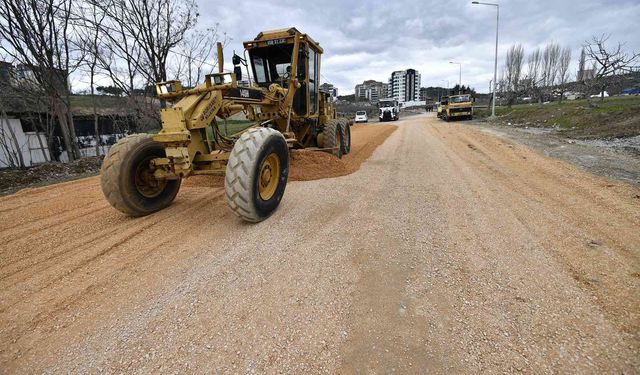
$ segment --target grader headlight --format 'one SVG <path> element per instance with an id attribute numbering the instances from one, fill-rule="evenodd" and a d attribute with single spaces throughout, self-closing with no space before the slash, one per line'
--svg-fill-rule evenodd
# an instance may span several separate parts
<path id="1" fill-rule="evenodd" d="M 236 79 L 234 74 L 230 72 L 226 72 L 222 73 L 214 73 L 205 75 L 205 84 L 207 88 L 222 88 L 237 87 Z"/>
<path id="2" fill-rule="evenodd" d="M 168 96 L 174 96 L 182 91 L 182 86 L 180 81 L 176 80 L 162 82 L 156 83 L 156 92 L 159 97 Z"/>

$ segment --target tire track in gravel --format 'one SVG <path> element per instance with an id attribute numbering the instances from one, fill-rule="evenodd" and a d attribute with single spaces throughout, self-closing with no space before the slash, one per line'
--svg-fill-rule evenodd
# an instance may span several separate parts
<path id="1" fill-rule="evenodd" d="M 122 244 L 136 235 L 147 229 L 189 212 L 198 210 L 198 207 L 190 206 L 183 207 L 178 204 L 171 209 L 158 215 L 145 217 L 138 220 L 138 226 L 129 229 L 129 220 L 123 220 L 114 227 L 106 227 L 87 236 L 83 234 L 83 225 L 89 226 L 92 224 L 77 222 L 82 216 L 60 222 L 62 228 L 71 229 L 72 233 L 69 237 L 75 239 L 60 248 L 57 243 L 45 243 L 40 246 L 56 246 L 56 251 L 49 253 L 42 253 L 42 257 L 38 255 L 30 257 L 30 253 L 39 250 L 35 247 L 20 253 L 23 257 L 15 261 L 6 261 L 0 269 L 0 280 L 4 279 L 29 269 L 29 273 L 40 273 L 57 264 L 53 263 L 43 268 L 32 268 L 42 263 L 58 259 L 62 256 L 71 256 L 86 251 L 89 247 L 100 248 L 98 242 L 107 239 L 107 243 L 101 243 L 107 247 L 99 251 L 103 253 Z M 201 200 L 204 204 L 222 198 L 222 190 L 213 193 L 205 192 L 193 198 Z M 45 236 L 63 238 L 60 232 L 54 231 Z M 111 207 L 107 206 L 94 211 L 110 210 L 106 215 L 113 215 Z M 24 239 L 26 247 L 30 242 L 34 240 L 32 236 Z M 4 273 L 6 269 L 12 266 L 16 266 L 15 270 Z M 13 284 L 25 280 L 12 280 Z M 15 264 L 26 259 L 25 264 Z M 91 219 L 95 220 L 95 215 Z M 69 261 L 68 257 L 65 261 Z"/>
<path id="2" fill-rule="evenodd" d="M 587 188 L 581 188 L 580 182 L 565 179 L 561 184 L 541 184 L 537 179 L 525 178 L 511 179 L 486 167 L 487 164 L 500 166 L 500 157 L 496 156 L 492 159 L 479 158 L 472 154 L 461 154 L 465 162 L 492 171 L 484 183 L 495 185 L 496 180 L 514 184 L 513 188 L 503 193 L 517 198 L 526 208 L 520 211 L 516 205 L 513 210 L 523 223 L 528 225 L 537 238 L 547 238 L 548 228 L 556 228 L 561 234 L 546 242 L 545 247 L 551 250 L 553 255 L 582 287 L 595 297 L 604 312 L 610 315 L 617 326 L 627 332 L 637 336 L 640 329 L 640 313 L 630 313 L 636 303 L 632 297 L 638 287 L 638 283 L 632 276 L 637 268 L 638 260 L 637 245 L 640 241 L 640 233 L 632 231 L 622 235 L 611 228 L 640 228 L 640 223 L 634 215 L 633 205 L 623 204 L 609 195 L 597 200 L 591 198 L 597 194 L 592 185 Z M 542 217 L 539 222 L 525 222 L 529 212 L 539 210 L 541 204 L 551 202 L 547 205 L 554 214 Z M 606 221 L 593 214 L 603 211 L 610 212 Z M 538 176 L 537 168 L 529 168 L 529 173 L 523 173 Z M 562 253 L 555 250 L 557 242 L 562 244 Z M 594 257 L 598 260 L 598 270 L 593 268 Z M 545 175 L 557 178 L 557 175 L 543 171 Z M 571 261 L 567 262 L 567 252 L 572 253 Z M 577 195 L 572 199 L 562 199 L 572 194 Z M 530 198 L 534 196 L 538 197 L 534 203 Z M 567 173 L 565 165 L 559 165 Z M 600 191 L 608 191 L 600 187 Z"/>
<path id="3" fill-rule="evenodd" d="M 241 271 L 246 267 L 262 270 L 262 279 L 282 279 L 281 262 L 289 262 L 290 251 L 282 251 L 267 258 L 256 252 L 256 244 L 247 246 L 237 234 L 247 231 L 258 234 L 257 227 L 240 223 L 229 213 L 215 179 L 202 179 L 186 184 L 171 207 L 148 217 L 129 219 L 109 207 L 102 198 L 96 178 L 19 192 L 0 201 L 0 209 L 6 209 L 17 221 L 0 231 L 5 238 L 18 238 L 0 252 L 0 259 L 7 260 L 0 269 L 0 368 L 18 371 L 45 369 L 57 372 L 64 363 L 79 372 L 95 371 L 88 361 L 94 361 L 117 372 L 136 362 L 133 354 L 149 355 L 140 348 L 152 350 L 163 340 L 197 341 L 210 339 L 202 329 L 171 333 L 167 331 L 184 324 L 174 320 L 175 310 L 168 307 L 178 304 L 181 312 L 193 309 L 193 295 L 197 294 L 215 315 L 204 323 L 212 327 L 229 321 L 218 321 L 213 317 L 232 313 L 247 317 L 257 312 L 279 308 L 279 299 L 263 301 L 262 308 L 245 306 L 238 301 L 256 299 L 253 291 L 238 283 L 250 282 L 255 273 Z M 327 217 L 306 211 L 302 222 L 322 221 L 313 229 L 298 232 L 289 239 L 291 246 L 301 241 L 323 245 L 328 231 L 340 225 L 338 214 Z M 370 151 L 390 133 L 389 125 L 378 128 L 360 128 L 368 135 L 358 140 Z M 165 348 L 167 363 L 182 364 L 182 356 L 170 352 L 180 345 Z M 344 161 L 355 165 L 367 158 L 356 146 L 356 158 Z M 316 275 L 316 287 L 326 284 L 320 275 Z M 308 257 L 298 259 L 298 264 L 309 264 Z M 312 255 L 324 261 L 323 252 Z M 288 277 L 290 286 L 300 282 Z M 278 296 L 282 293 L 267 293 L 267 297 Z M 332 218 L 333 226 L 323 221 Z M 288 340 L 300 341 L 291 334 Z M 324 349 L 323 358 L 331 359 Z M 336 206 L 336 214 L 345 205 Z M 224 244 L 238 242 L 232 248 Z M 272 315 L 270 319 L 278 321 L 278 315 Z M 82 351 L 81 360 L 74 356 Z M 256 286 L 267 287 L 260 281 Z M 325 299 L 326 306 L 333 305 Z"/>
<path id="4" fill-rule="evenodd" d="M 363 298 L 361 319 L 354 319 L 352 324 L 364 339 L 349 342 L 343 364 L 343 372 L 411 372 L 406 365 L 427 357 L 431 361 L 415 370 L 439 373 L 517 372 L 630 371 L 638 366 L 637 316 L 638 298 L 628 294 L 639 287 L 636 279 L 638 247 L 633 247 L 635 220 L 624 215 L 633 211 L 632 189 L 625 184 L 613 183 L 619 191 L 609 201 L 591 202 L 589 195 L 602 191 L 603 180 L 585 174 L 574 167 L 543 157 L 514 144 L 521 154 L 516 160 L 511 149 L 499 146 L 497 140 L 461 126 L 426 119 L 422 124 L 410 122 L 399 130 L 422 142 L 413 143 L 396 135 L 379 149 L 387 160 L 393 160 L 395 155 L 420 155 L 419 159 L 401 158 L 391 166 L 400 170 L 409 165 L 413 170 L 387 182 L 388 191 L 407 189 L 406 184 L 419 174 L 422 178 L 415 181 L 418 190 L 437 197 L 431 204 L 435 217 L 446 217 L 445 223 L 427 216 L 429 225 L 439 228 L 426 249 L 415 246 L 415 252 L 429 255 L 416 258 L 415 268 L 425 270 L 409 285 L 415 299 L 416 315 L 422 316 L 426 325 L 425 342 L 435 341 L 429 357 L 420 349 L 408 355 L 392 345 L 386 361 L 376 361 L 371 349 L 377 339 L 369 333 L 402 328 L 395 321 L 398 312 L 374 319 L 365 315 L 366 308 L 376 304 Z M 579 269 L 587 247 L 577 234 L 594 234 L 594 229 L 615 236 L 630 236 L 629 240 L 610 244 L 618 266 L 625 270 L 608 275 L 614 283 L 599 286 L 599 294 L 608 298 L 594 298 L 594 292 L 575 279 L 575 266 Z M 389 279 L 384 270 L 393 272 L 395 265 L 391 264 L 377 271 L 378 287 L 364 287 L 358 296 L 377 296 L 380 285 Z M 606 273 L 612 269 L 608 256 L 590 257 L 591 269 Z M 623 233 L 613 231 L 607 224 L 611 218 L 619 218 L 618 227 Z M 390 142 L 410 149 L 409 154 L 388 146 Z M 417 205 L 410 199 L 394 199 L 398 204 Z M 584 212 L 574 218 L 576 201 Z M 582 186 L 576 181 L 585 182 L 589 186 L 571 190 L 571 185 Z M 448 352 L 439 353 L 437 348 L 445 342 Z M 408 335 L 401 340 L 406 346 L 413 341 Z M 535 168 L 531 168 L 526 160 L 536 160 Z M 549 187 L 567 186 L 556 191 Z M 580 220 L 581 214 L 593 220 Z M 408 226 L 417 232 L 421 226 Z"/>
<path id="5" fill-rule="evenodd" d="M 121 275 L 128 276 L 127 270 L 137 267 L 143 259 L 162 249 L 164 245 L 173 241 L 176 237 L 202 231 L 211 213 L 207 210 L 198 209 L 193 205 L 177 204 L 157 215 L 135 220 L 144 223 L 141 227 L 135 226 L 110 238 L 110 242 L 98 247 L 98 255 L 94 252 L 87 257 L 86 250 L 95 250 L 87 247 L 83 253 L 78 249 L 80 264 L 66 257 L 62 262 L 50 264 L 36 273 L 37 277 L 28 278 L 23 281 L 29 282 L 28 299 L 24 300 L 24 294 L 11 305 L 5 308 L 8 312 L 0 314 L 0 321 L 13 321 L 10 311 L 22 311 L 15 321 L 20 324 L 14 325 L 9 332 L 1 332 L 19 343 L 24 335 L 36 332 L 49 333 L 57 331 L 59 316 L 75 309 L 82 311 L 81 305 L 86 305 L 86 300 L 91 298 L 93 291 L 104 291 L 117 286 L 117 280 Z M 211 209 L 216 206 L 210 202 L 221 201 L 222 189 L 187 189 L 187 195 L 189 190 L 204 191 L 189 198 L 201 204 L 211 204 Z M 170 219 L 182 215 L 189 217 L 199 224 L 186 231 L 172 232 Z M 30 307 L 34 304 L 49 307 L 45 310 L 34 310 Z M 34 289 L 32 285 L 40 281 L 47 282 Z M 133 219 L 123 218 L 125 227 Z M 54 267 L 59 269 L 63 272 L 49 271 Z M 98 262 L 101 256 L 109 258 Z M 105 267 L 106 264 L 114 265 L 116 260 L 115 266 Z M 131 249 L 139 249 L 132 253 Z M 3 306 L 7 300 L 3 298 Z"/>

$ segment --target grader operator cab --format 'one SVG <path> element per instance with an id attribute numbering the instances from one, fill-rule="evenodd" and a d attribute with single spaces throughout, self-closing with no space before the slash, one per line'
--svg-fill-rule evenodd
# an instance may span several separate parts
<path id="1" fill-rule="evenodd" d="M 309 148 L 321 151 L 328 151 L 339 157 L 350 152 L 350 129 L 348 121 L 336 118 L 336 112 L 327 94 L 319 91 L 320 59 L 323 49 L 312 38 L 294 28 L 260 32 L 255 39 L 244 43 L 246 58 L 233 55 L 234 73 L 224 72 L 222 46 L 218 43 L 218 73 L 207 75 L 204 83 L 190 89 L 183 89 L 179 81 L 160 82 L 156 86 L 158 97 L 172 104 L 161 110 L 162 129 L 155 135 L 137 134 L 124 138 L 111 148 L 101 167 L 101 184 L 105 197 L 113 207 L 131 216 L 143 216 L 167 207 L 177 195 L 182 179 L 195 175 L 224 175 L 227 202 L 232 211 L 245 221 L 256 222 L 264 220 L 277 208 L 284 193 L 288 175 L 290 149 Z M 227 118 L 242 113 L 253 124 L 237 134 L 228 134 L 221 129 Z M 241 65 L 250 66 L 254 80 L 249 87 L 239 87 L 236 81 L 241 79 L 242 69 Z"/>

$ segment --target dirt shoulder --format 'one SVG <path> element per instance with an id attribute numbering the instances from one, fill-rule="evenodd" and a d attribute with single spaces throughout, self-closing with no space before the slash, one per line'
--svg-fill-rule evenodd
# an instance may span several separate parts
<path id="1" fill-rule="evenodd" d="M 572 139 L 591 140 L 604 139 L 608 140 L 640 136 L 640 96 L 623 96 L 621 97 L 609 97 L 601 101 L 597 99 L 585 99 L 570 101 L 545 103 L 540 105 L 534 103 L 515 105 L 510 108 L 503 106 L 495 108 L 497 117 L 488 122 L 497 125 L 503 125 L 515 128 L 540 128 L 551 129 L 559 136 L 565 136 Z M 479 108 L 475 113 L 477 118 L 486 118 L 490 113 L 488 108 Z"/>
<path id="2" fill-rule="evenodd" d="M 610 139 L 576 139 L 568 137 L 566 133 L 551 129 L 525 126 L 521 127 L 506 126 L 484 121 L 466 121 L 459 124 L 478 128 L 487 133 L 521 143 L 539 151 L 545 155 L 558 158 L 572 163 L 581 167 L 588 171 L 597 175 L 630 183 L 640 185 L 640 136 Z"/>
<path id="3" fill-rule="evenodd" d="M 4 169 L 0 170 L 0 196 L 10 194 L 25 188 L 43 186 L 78 179 L 95 175 L 99 172 L 102 161 L 102 157 L 86 157 L 70 163 L 62 163 L 50 162 L 23 169 Z"/>

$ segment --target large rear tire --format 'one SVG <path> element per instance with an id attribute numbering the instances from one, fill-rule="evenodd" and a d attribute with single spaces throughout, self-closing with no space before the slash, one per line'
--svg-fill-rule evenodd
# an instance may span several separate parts
<path id="1" fill-rule="evenodd" d="M 236 142 L 230 155 L 226 169 L 225 188 L 228 205 L 235 214 L 243 220 L 250 222 L 259 222 L 264 220 L 272 214 L 278 206 L 283 196 L 288 178 L 289 162 L 288 146 L 284 137 L 280 132 L 270 128 L 257 128 L 246 131 Z"/>
<path id="2" fill-rule="evenodd" d="M 350 126 L 348 121 L 344 120 L 345 121 L 341 121 L 341 125 L 342 139 L 341 149 L 343 155 L 346 155 L 350 153 L 351 141 L 351 131 Z"/>
<path id="3" fill-rule="evenodd" d="M 335 148 L 333 154 L 339 158 L 341 158 L 343 154 L 343 132 L 341 122 L 335 119 L 327 122 L 323 131 L 324 148 Z"/>
<path id="4" fill-rule="evenodd" d="M 113 207 L 126 214 L 133 217 L 144 216 L 169 206 L 176 196 L 180 188 L 181 180 L 157 180 L 153 175 L 153 170 L 150 166 L 150 161 L 155 158 L 162 158 L 166 156 L 163 146 L 152 139 L 151 135 L 145 134 L 135 134 L 119 140 L 109 151 L 103 161 L 101 169 L 101 184 L 102 190 L 107 200 Z"/>

